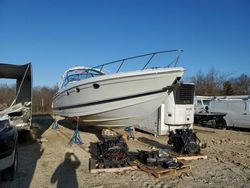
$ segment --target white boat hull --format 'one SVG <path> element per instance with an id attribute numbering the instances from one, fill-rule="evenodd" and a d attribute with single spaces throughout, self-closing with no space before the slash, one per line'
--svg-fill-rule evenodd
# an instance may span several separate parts
<path id="1" fill-rule="evenodd" d="M 80 117 L 81 121 L 89 125 L 104 126 L 127 126 L 133 124 L 134 120 L 142 119 L 150 114 L 158 108 L 163 102 L 166 96 L 167 88 L 172 85 L 177 78 L 182 76 L 184 72 L 184 68 L 167 68 L 163 69 L 155 69 L 122 73 L 111 74 L 90 78 L 73 83 L 64 88 L 58 92 L 53 101 L 53 108 L 54 114 L 66 117 Z"/>

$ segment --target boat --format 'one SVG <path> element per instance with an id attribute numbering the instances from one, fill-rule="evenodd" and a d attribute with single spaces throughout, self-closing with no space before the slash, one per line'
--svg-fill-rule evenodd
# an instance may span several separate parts
<path id="1" fill-rule="evenodd" d="M 59 89 L 53 98 L 52 110 L 55 115 L 70 118 L 78 117 L 79 120 L 85 124 L 90 125 L 110 127 L 123 126 L 130 126 L 136 122 L 146 117 L 159 108 L 166 98 L 167 94 L 181 78 L 184 73 L 184 68 L 176 66 L 183 50 L 168 50 L 166 51 L 160 51 L 126 58 L 92 67 L 86 66 L 79 66 L 71 68 L 65 71 L 59 84 Z M 155 57 L 167 53 L 178 53 L 171 63 L 165 66 L 159 67 L 149 67 Z M 136 60 L 142 58 L 147 58 L 146 62 L 140 70 L 122 71 L 122 68 L 131 60 L 138 61 Z M 108 72 L 105 68 L 109 66 L 116 67 L 113 72 Z"/>

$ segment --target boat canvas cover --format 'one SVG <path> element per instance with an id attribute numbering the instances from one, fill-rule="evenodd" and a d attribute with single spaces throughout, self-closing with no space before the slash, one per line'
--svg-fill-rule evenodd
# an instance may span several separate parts
<path id="1" fill-rule="evenodd" d="M 32 67 L 31 63 L 27 63 L 29 64 L 22 65 L 0 64 L 0 78 L 15 79 L 16 79 L 16 96 L 11 106 L 1 111 L 0 110 L 0 115 L 8 115 L 10 118 L 10 123 L 15 126 L 21 129 L 29 129 L 31 124 L 31 120 L 32 98 Z"/>
<path id="2" fill-rule="evenodd" d="M 19 95 L 17 96 L 16 103 L 18 103 L 31 102 L 32 82 L 32 68 L 31 63 L 27 63 L 29 64 L 20 65 L 4 64 L 0 64 L 0 78 L 15 79 L 16 79 L 16 91 L 18 91 L 20 86 L 21 86 Z M 23 84 L 22 82 L 23 79 Z"/>

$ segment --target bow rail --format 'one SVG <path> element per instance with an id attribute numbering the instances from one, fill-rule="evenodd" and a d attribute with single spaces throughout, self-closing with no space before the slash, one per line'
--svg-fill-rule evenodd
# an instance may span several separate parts
<path id="1" fill-rule="evenodd" d="M 118 60 L 110 62 L 93 67 L 94 68 L 100 69 L 101 72 L 106 66 L 113 64 L 119 64 L 118 69 L 117 67 L 116 73 L 118 73 L 125 63 L 129 60 L 139 58 L 146 57 L 148 56 L 149 58 L 145 65 L 143 66 L 141 70 L 143 70 L 147 67 L 154 57 L 160 54 L 176 52 L 178 53 L 177 57 L 170 63 L 166 66 L 164 67 L 168 67 L 173 66 L 174 68 L 177 64 L 179 60 L 181 53 L 182 55 L 183 50 L 179 49 L 174 49 L 176 50 L 169 50 L 161 51 L 139 55 L 131 57 L 125 58 Z"/>

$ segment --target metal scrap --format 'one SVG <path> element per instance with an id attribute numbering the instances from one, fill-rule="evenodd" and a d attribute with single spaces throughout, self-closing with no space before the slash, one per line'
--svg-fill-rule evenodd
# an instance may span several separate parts
<path id="1" fill-rule="evenodd" d="M 0 115 L 8 115 L 10 118 L 10 123 L 18 128 L 23 128 L 28 127 L 30 126 L 31 108 L 31 102 L 24 102 L 23 104 L 21 103 L 16 104 L 12 106 L 1 111 L 0 110 Z"/>
<path id="2" fill-rule="evenodd" d="M 196 154 L 200 152 L 200 141 L 199 139 L 194 132 L 190 129 L 176 129 L 175 131 L 171 131 L 169 134 L 169 139 L 168 144 L 172 145 L 173 146 L 173 150 L 180 153 L 192 154 Z"/>
<path id="3" fill-rule="evenodd" d="M 126 143 L 124 141 L 121 136 L 106 136 L 98 143 L 99 157 L 99 161 L 104 163 L 104 165 L 109 166 L 123 165 L 127 163 L 129 159 L 128 151 L 128 147 Z"/>
<path id="4" fill-rule="evenodd" d="M 160 167 L 165 168 L 179 168 L 183 166 L 183 163 L 177 161 L 177 159 L 170 156 L 167 150 L 157 150 L 155 151 L 140 151 L 138 156 L 140 161 L 141 161 L 148 166 Z"/>

